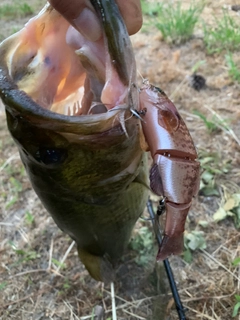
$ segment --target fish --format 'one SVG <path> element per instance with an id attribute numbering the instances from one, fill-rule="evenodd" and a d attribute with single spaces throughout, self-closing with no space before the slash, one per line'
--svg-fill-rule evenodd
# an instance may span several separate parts
<path id="1" fill-rule="evenodd" d="M 76 242 L 79 257 L 91 276 L 98 281 L 108 282 L 113 281 L 117 264 L 127 248 L 134 226 L 145 209 L 151 188 L 156 194 L 164 196 L 167 218 L 163 243 L 158 254 L 158 259 L 162 260 L 172 254 L 179 254 L 182 249 L 182 243 L 185 220 L 193 197 L 197 194 L 199 181 L 199 165 L 194 144 L 184 122 L 174 106 L 161 90 L 145 82 L 142 88 L 138 88 L 136 63 L 130 39 L 125 25 L 118 8 L 114 0 L 91 0 L 102 26 L 102 37 L 94 43 L 87 39 L 75 29 L 52 7 L 48 4 L 18 32 L 2 42 L 0 46 L 0 96 L 5 106 L 8 128 L 18 148 L 20 156 L 33 188 L 46 209 L 50 213 L 58 227 Z M 151 152 L 154 162 L 149 176 L 147 151 Z M 186 139 L 181 143 L 189 146 L 185 152 L 178 151 L 180 138 Z M 171 193 L 177 190 L 178 196 L 174 197 Z M 171 139 L 177 139 L 177 143 L 172 143 Z M 178 179 L 186 179 L 185 184 Z M 170 187 L 175 180 L 175 188 Z M 164 152 L 158 149 L 164 146 Z M 187 195 L 182 198 L 179 194 Z"/>
<path id="2" fill-rule="evenodd" d="M 121 54 L 121 71 L 116 70 L 111 60 L 119 61 L 118 48 L 110 54 L 107 48 L 107 38 L 102 37 L 97 43 L 92 43 L 79 33 L 56 11 L 50 5 L 46 5 L 37 16 L 31 19 L 22 30 L 3 41 L 0 47 L 0 87 L 1 97 L 5 105 L 8 128 L 19 149 L 20 156 L 33 187 L 46 209 L 52 216 L 58 227 L 76 241 L 79 256 L 92 277 L 97 280 L 110 281 L 114 275 L 114 267 L 128 245 L 133 227 L 143 211 L 149 194 L 148 183 L 147 157 L 141 147 L 141 128 L 139 119 L 133 116 L 130 110 L 134 98 L 138 102 L 138 90 L 129 92 L 129 83 L 135 82 L 136 72 L 135 60 L 125 25 L 121 19 L 118 32 L 115 25 L 114 34 L 124 43 L 124 50 Z M 71 38 L 71 45 L 67 42 L 66 38 Z M 123 43 L 114 45 L 122 47 Z M 116 6 L 118 16 L 120 14 Z"/>

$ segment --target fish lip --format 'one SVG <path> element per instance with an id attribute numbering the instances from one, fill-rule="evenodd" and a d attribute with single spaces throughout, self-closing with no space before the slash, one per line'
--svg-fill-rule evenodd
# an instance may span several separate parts
<path id="1" fill-rule="evenodd" d="M 104 34 L 105 43 L 108 48 L 108 52 L 111 58 L 111 64 L 117 73 L 118 77 L 124 85 L 128 87 L 128 95 L 127 100 L 129 105 L 129 109 L 134 109 L 139 110 L 139 94 L 137 86 L 137 73 L 136 62 L 132 45 L 125 23 L 120 12 L 117 4 L 115 0 L 90 0 L 98 16 L 103 28 Z"/>
<path id="2" fill-rule="evenodd" d="M 108 47 L 108 51 L 110 55 L 112 61 L 112 65 L 116 71 L 120 80 L 121 80 L 124 85 L 129 86 L 131 79 L 131 72 L 129 72 L 129 67 L 126 62 L 127 61 L 126 56 L 131 59 L 133 64 L 135 64 L 135 60 L 132 49 L 131 42 L 130 42 L 127 29 L 115 0 L 90 0 L 97 14 L 102 25 L 105 36 L 105 40 Z"/>

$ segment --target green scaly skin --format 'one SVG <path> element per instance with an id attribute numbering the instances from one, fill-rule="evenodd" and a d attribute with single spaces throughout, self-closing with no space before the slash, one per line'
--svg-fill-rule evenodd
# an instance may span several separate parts
<path id="1" fill-rule="evenodd" d="M 97 115 L 81 116 L 72 117 L 54 113 L 41 107 L 15 85 L 9 75 L 6 60 L 8 49 L 15 40 L 6 41 L 0 48 L 0 96 L 5 104 L 8 128 L 19 149 L 20 155 L 34 189 L 40 199 L 59 227 L 76 241 L 80 258 L 93 278 L 102 281 L 112 281 L 115 265 L 124 252 L 129 241 L 133 227 L 144 209 L 148 196 L 147 179 L 147 166 L 145 154 L 141 150 L 140 143 L 141 127 L 138 118 L 131 116 L 130 110 L 125 112 L 126 133 L 116 117 L 122 111 L 115 111 Z M 110 54 L 118 52 L 119 41 L 113 44 Z M 128 80 L 129 76 L 125 71 L 119 77 L 123 80 Z M 119 59 L 117 65 L 122 64 Z"/>

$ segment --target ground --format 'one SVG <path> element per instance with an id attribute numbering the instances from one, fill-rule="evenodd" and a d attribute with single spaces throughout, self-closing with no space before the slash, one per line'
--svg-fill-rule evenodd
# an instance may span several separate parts
<path id="1" fill-rule="evenodd" d="M 194 250 L 185 250 L 185 255 L 169 258 L 183 304 L 188 310 L 186 314 L 188 319 L 226 320 L 231 318 L 240 286 L 240 264 L 233 265 L 233 261 L 240 256 L 239 232 L 236 228 L 237 220 L 232 202 L 235 196 L 240 194 L 240 117 L 239 104 L 240 92 L 239 84 L 230 78 L 226 65 L 224 54 L 208 55 L 203 41 L 201 23 L 195 28 L 194 36 L 183 45 L 171 45 L 163 41 L 161 33 L 151 25 L 152 19 L 145 18 L 146 23 L 141 32 L 132 37 L 139 72 L 152 83 L 162 88 L 173 101 L 187 124 L 201 159 L 202 171 L 201 189 L 191 208 L 186 225 L 186 239 L 195 239 L 200 236 L 201 244 Z M 0 107 L 0 290 L 0 320 L 15 319 L 102 319 L 93 316 L 94 310 L 104 308 L 107 319 L 112 319 L 110 287 L 97 282 L 92 279 L 79 261 L 74 244 L 71 239 L 60 231 L 42 205 L 32 189 L 20 160 L 17 149 L 7 130 L 3 107 Z M 117 272 L 117 280 L 115 284 L 118 319 L 178 319 L 162 265 L 155 265 L 156 246 L 153 246 L 153 236 L 150 223 L 142 220 L 137 223 L 130 246 Z M 207 1 L 200 19 L 214 24 L 214 16 L 221 17 L 223 8 L 238 3 L 230 1 Z M 0 25 L 2 40 L 21 27 L 29 18 L 24 14 L 14 18 L 1 16 Z M 193 68 L 200 61 L 204 61 L 196 71 L 206 79 L 206 87 L 199 92 L 190 87 L 189 77 L 193 74 Z M 223 210 L 234 215 L 217 222 L 214 214 Z M 39 11 L 44 2 L 32 0 L 32 16 Z M 17 1 L 2 1 L 0 7 L 9 4 L 15 4 Z M 233 56 L 238 61 L 238 51 Z M 230 12 L 237 17 L 237 12 Z"/>

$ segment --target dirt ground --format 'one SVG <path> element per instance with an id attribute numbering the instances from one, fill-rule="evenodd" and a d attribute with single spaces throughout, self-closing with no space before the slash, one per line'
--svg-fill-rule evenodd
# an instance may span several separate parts
<path id="1" fill-rule="evenodd" d="M 152 83 L 162 88 L 173 101 L 185 120 L 199 153 L 202 165 L 202 174 L 211 173 L 211 187 L 202 177 L 202 187 L 197 198 L 193 202 L 186 225 L 186 236 L 201 233 L 206 245 L 191 252 L 193 260 L 188 264 L 182 256 L 169 258 L 175 276 L 183 304 L 188 310 L 186 314 L 188 319 L 226 320 L 231 318 L 233 308 L 236 303 L 235 295 L 240 295 L 240 264 L 233 265 L 233 261 L 240 256 L 239 233 L 231 216 L 219 222 L 214 219 L 214 213 L 232 200 L 234 194 L 240 194 L 240 86 L 229 77 L 223 53 L 216 55 L 207 55 L 202 37 L 203 32 L 200 22 L 196 28 L 193 38 L 183 45 L 177 46 L 169 45 L 162 41 L 161 33 L 145 18 L 146 23 L 141 32 L 132 37 L 139 72 Z M 35 320 L 46 319 L 102 319 L 94 316 L 94 310 L 105 310 L 105 319 L 112 319 L 110 287 L 102 285 L 91 278 L 79 260 L 73 241 L 58 229 L 33 191 L 23 168 L 15 145 L 8 132 L 3 108 L 0 107 L 0 273 L 0 319 L 30 319 Z M 155 265 L 155 257 L 157 250 L 151 241 L 152 234 L 150 222 L 139 221 L 134 231 L 132 243 L 117 272 L 117 280 L 115 284 L 117 313 L 119 319 L 163 319 L 174 320 L 178 319 L 171 294 L 162 265 Z M 221 17 L 223 8 L 238 3 L 234 1 L 212 1 L 208 0 L 200 18 L 214 25 L 214 16 Z M 18 18 L 14 20 L 0 18 L 0 31 L 2 39 L 10 35 L 14 28 L 20 28 L 30 17 Z M 199 61 L 203 61 L 197 72 L 205 77 L 207 86 L 198 92 L 189 85 L 189 78 L 192 74 L 192 69 Z M 196 114 L 196 110 L 210 122 L 215 124 L 216 128 L 210 132 L 202 119 Z M 44 1 L 31 1 L 35 14 L 44 5 Z M 142 242 L 139 251 L 134 247 L 140 237 Z M 233 57 L 239 62 L 239 52 L 234 52 Z M 141 238 L 140 234 L 145 230 L 149 232 Z M 230 13 L 240 19 L 235 11 Z M 13 1 L 1 1 L 2 5 Z M 186 5 L 191 1 L 183 1 Z"/>

